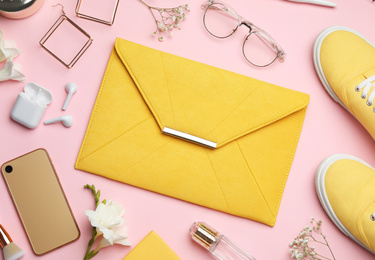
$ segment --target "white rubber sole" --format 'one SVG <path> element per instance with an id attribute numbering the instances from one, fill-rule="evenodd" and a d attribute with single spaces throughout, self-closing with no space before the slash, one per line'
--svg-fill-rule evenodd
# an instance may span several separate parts
<path id="1" fill-rule="evenodd" d="M 325 188 L 325 179 L 326 173 L 329 167 L 334 163 L 339 160 L 346 159 L 357 161 L 375 170 L 374 168 L 364 161 L 360 159 L 350 155 L 342 154 L 335 154 L 328 157 L 321 162 L 316 172 L 315 181 L 316 192 L 322 206 L 327 214 L 334 223 L 344 234 L 369 251 L 375 254 L 375 252 L 373 252 L 362 243 L 350 233 L 340 221 L 337 217 L 333 210 L 329 201 L 327 195 Z"/>
<path id="2" fill-rule="evenodd" d="M 371 43 L 368 39 L 361 34 L 354 30 L 350 28 L 343 26 L 334 26 L 326 29 L 319 34 L 315 41 L 313 49 L 313 59 L 315 68 L 319 78 L 322 84 L 326 90 L 332 98 L 333 99 L 343 107 L 350 113 L 353 114 L 349 110 L 338 97 L 335 93 L 330 85 L 327 80 L 322 69 L 320 61 L 320 51 L 321 45 L 324 39 L 331 33 L 335 31 L 347 31 L 353 33 L 357 35 L 365 40 L 374 47 L 375 47 L 375 45 Z"/>

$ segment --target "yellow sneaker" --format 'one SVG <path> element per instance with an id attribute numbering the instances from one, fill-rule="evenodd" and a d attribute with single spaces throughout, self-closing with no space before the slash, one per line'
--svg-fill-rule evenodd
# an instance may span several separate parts
<path id="1" fill-rule="evenodd" d="M 375 47 L 372 43 L 359 33 L 352 29 L 342 26 L 334 26 L 323 31 L 317 38 L 314 45 L 313 54 L 315 68 L 320 79 L 323 85 L 332 98 L 350 112 L 364 126 L 375 140 L 375 91 L 374 87 L 375 77 Z"/>
<path id="2" fill-rule="evenodd" d="M 375 254 L 375 169 L 365 162 L 353 156 L 342 154 L 335 154 L 323 160 L 316 172 L 315 184 L 318 197 L 324 209 L 330 218 L 343 233 L 368 250 Z"/>

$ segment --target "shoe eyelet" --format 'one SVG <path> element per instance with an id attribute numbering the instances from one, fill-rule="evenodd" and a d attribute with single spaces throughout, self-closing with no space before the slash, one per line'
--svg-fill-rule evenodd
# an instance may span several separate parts
<path id="1" fill-rule="evenodd" d="M 367 101 L 366 103 L 368 106 L 372 106 L 373 102 L 371 102 Z"/>
<path id="2" fill-rule="evenodd" d="M 373 213 L 370 217 L 371 220 L 374 221 L 375 221 L 375 215 Z"/>
<path id="3" fill-rule="evenodd" d="M 363 95 L 362 93 L 361 98 L 364 99 L 368 96 L 367 95 Z"/>
<path id="4" fill-rule="evenodd" d="M 360 91 L 360 88 L 359 87 L 355 87 L 355 91 L 358 92 Z"/>

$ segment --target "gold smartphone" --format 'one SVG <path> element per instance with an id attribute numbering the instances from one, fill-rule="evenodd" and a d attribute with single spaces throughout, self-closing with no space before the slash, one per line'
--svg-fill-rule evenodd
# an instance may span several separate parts
<path id="1" fill-rule="evenodd" d="M 47 151 L 43 149 L 38 149 L 3 164 L 1 168 L 2 173 L 13 201 L 35 254 L 41 255 L 73 241 L 79 238 L 80 232 L 69 205 Z"/>

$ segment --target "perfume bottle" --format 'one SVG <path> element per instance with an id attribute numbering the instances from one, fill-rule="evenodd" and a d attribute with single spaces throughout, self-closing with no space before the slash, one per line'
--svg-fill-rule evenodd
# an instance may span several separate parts
<path id="1" fill-rule="evenodd" d="M 217 259 L 224 260 L 256 260 L 256 259 L 241 249 L 232 242 L 225 236 L 205 223 L 203 222 L 194 222 L 190 229 L 190 233 L 192 237 L 192 239 L 205 248 L 214 255 Z"/>

